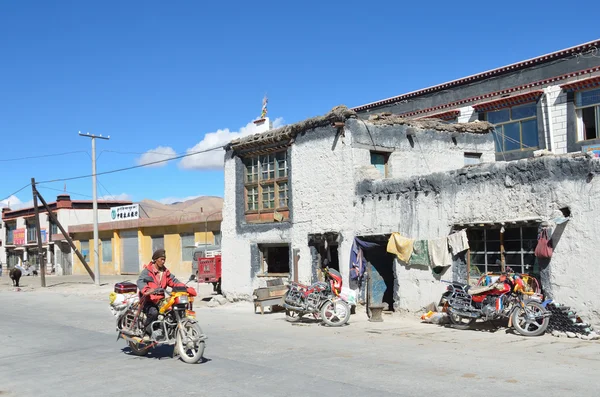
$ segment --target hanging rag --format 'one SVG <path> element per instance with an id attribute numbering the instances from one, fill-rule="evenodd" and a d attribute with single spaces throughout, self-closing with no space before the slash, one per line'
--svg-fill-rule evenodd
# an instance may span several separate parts
<path id="1" fill-rule="evenodd" d="M 416 240 L 413 244 L 413 251 L 409 261 L 409 265 L 416 265 L 425 266 L 429 267 L 431 262 L 430 261 L 429 253 L 428 244 L 427 240 Z"/>
<path id="2" fill-rule="evenodd" d="M 404 263 L 408 263 L 413 251 L 414 240 L 410 239 L 404 237 L 398 233 L 394 232 L 391 235 L 387 245 L 387 252 L 391 253 L 397 256 L 398 260 Z"/>
<path id="3" fill-rule="evenodd" d="M 363 249 L 367 249 L 380 246 L 379 244 L 375 243 L 368 242 L 355 238 L 351 249 L 350 260 L 349 267 L 350 265 L 350 279 L 354 280 L 361 279 L 366 269 L 366 260 L 364 256 Z"/>
<path id="4" fill-rule="evenodd" d="M 459 231 L 448 236 L 448 245 L 451 249 L 452 255 L 456 255 L 470 248 L 467 236 L 466 230 L 463 229 Z"/>
<path id="5" fill-rule="evenodd" d="M 433 268 L 451 266 L 452 260 L 450 253 L 448 249 L 448 241 L 447 237 L 445 237 L 432 240 L 428 240 L 428 246 L 430 258 L 431 267 Z"/>

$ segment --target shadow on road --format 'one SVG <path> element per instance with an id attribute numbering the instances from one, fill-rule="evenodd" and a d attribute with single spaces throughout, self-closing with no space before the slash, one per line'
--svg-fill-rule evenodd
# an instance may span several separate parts
<path id="1" fill-rule="evenodd" d="M 156 359 L 160 360 L 165 359 L 179 359 L 179 356 L 173 357 L 174 346 L 162 345 L 157 347 L 150 349 L 145 356 L 136 356 L 128 346 L 121 349 L 123 353 L 130 356 L 137 357 L 141 359 Z M 203 364 L 212 361 L 210 358 L 203 357 L 197 364 Z"/>

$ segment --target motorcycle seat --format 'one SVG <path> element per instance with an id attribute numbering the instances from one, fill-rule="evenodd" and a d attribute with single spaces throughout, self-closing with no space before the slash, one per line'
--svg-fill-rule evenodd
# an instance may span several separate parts
<path id="1" fill-rule="evenodd" d="M 308 289 L 309 287 L 309 286 L 299 283 L 295 282 L 291 282 L 290 284 L 296 286 L 301 289 Z"/>
<path id="2" fill-rule="evenodd" d="M 496 289 L 496 284 L 491 284 L 493 285 L 485 286 L 476 286 L 472 287 L 468 290 L 468 294 L 471 295 L 477 295 Z"/>

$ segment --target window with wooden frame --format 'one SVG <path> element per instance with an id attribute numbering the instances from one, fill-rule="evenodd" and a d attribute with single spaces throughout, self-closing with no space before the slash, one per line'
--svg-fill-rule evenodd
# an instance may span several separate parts
<path id="1" fill-rule="evenodd" d="M 468 260 L 470 269 L 469 274 L 469 280 L 471 284 L 476 283 L 480 276 L 488 272 L 499 273 L 502 269 L 502 264 L 518 273 L 533 273 L 536 260 L 534 253 L 537 242 L 538 225 L 527 224 L 522 226 L 488 227 L 468 228 L 467 233 L 470 247 Z"/>
<path id="2" fill-rule="evenodd" d="M 576 92 L 575 97 L 575 106 L 577 118 L 578 141 L 583 141 L 597 139 L 599 138 L 600 120 L 600 89 L 591 90 Z"/>
<path id="3" fill-rule="evenodd" d="M 373 165 L 381 174 L 384 178 L 388 177 L 388 163 L 390 152 L 384 152 L 370 151 L 370 157 L 371 165 Z"/>
<path id="4" fill-rule="evenodd" d="M 245 208 L 246 214 L 258 214 L 253 220 L 262 221 L 272 221 L 274 212 L 280 212 L 284 218 L 288 217 L 289 192 L 288 163 L 287 151 L 280 151 L 271 153 L 244 158 L 243 160 L 245 167 L 244 186 L 245 190 Z M 261 217 L 260 214 L 270 214 L 270 217 Z"/>
<path id="5" fill-rule="evenodd" d="M 262 244 L 258 246 L 261 253 L 261 270 L 262 274 L 274 277 L 285 277 L 289 276 L 290 270 L 290 251 L 289 244 Z"/>

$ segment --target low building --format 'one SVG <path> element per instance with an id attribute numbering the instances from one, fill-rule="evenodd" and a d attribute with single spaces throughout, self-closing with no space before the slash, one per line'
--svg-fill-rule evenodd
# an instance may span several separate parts
<path id="1" fill-rule="evenodd" d="M 600 39 L 590 42 L 448 82 L 359 106 L 353 108 L 361 118 L 367 118 L 372 114 L 387 112 L 404 117 L 417 118 L 439 118 L 452 122 L 486 120 L 496 125 L 495 136 L 497 160 L 505 161 L 533 157 L 534 150 L 545 149 L 557 154 L 577 152 L 600 144 L 600 58 L 596 55 L 600 46 Z"/>
<path id="2" fill-rule="evenodd" d="M 37 231 L 35 221 L 35 211 L 32 206 L 15 210 L 3 207 L 2 212 L 3 229 L 5 238 L 3 242 L 6 258 L 1 258 L 6 269 L 12 268 L 17 265 L 22 265 L 24 261 L 32 265 L 38 264 L 38 256 Z M 72 274 L 72 250 L 57 226 L 51 221 L 45 207 L 39 206 L 43 254 L 46 259 L 47 272 L 59 275 L 67 275 Z M 93 203 L 89 200 L 72 200 L 68 194 L 58 195 L 56 201 L 47 204 L 65 230 L 74 225 L 92 222 L 93 218 Z M 116 201 L 98 200 L 98 218 L 100 222 L 111 220 L 111 207 L 131 204 L 131 201 Z"/>
<path id="3" fill-rule="evenodd" d="M 222 291 L 235 299 L 249 299 L 253 290 L 272 278 L 291 278 L 307 283 L 315 280 L 323 260 L 327 258 L 330 266 L 339 269 L 347 286 L 349 278 L 348 262 L 353 239 L 360 232 L 353 213 L 359 204 L 358 188 L 366 180 L 410 177 L 455 169 L 477 163 L 494 161 L 494 144 L 490 123 L 450 124 L 433 120 L 413 121 L 381 115 L 366 121 L 357 118 L 354 112 L 344 107 L 337 107 L 326 115 L 231 142 L 228 146 L 225 158 L 225 180 L 222 254 L 223 272 Z"/>
<path id="4" fill-rule="evenodd" d="M 181 278 L 188 277 L 192 272 L 192 257 L 194 250 L 205 247 L 211 250 L 220 250 L 220 234 L 222 198 L 216 197 L 201 197 L 192 201 L 173 205 L 166 205 L 145 200 L 138 204 L 140 216 L 136 219 L 110 221 L 99 223 L 99 254 L 101 275 L 137 275 L 150 260 L 154 251 L 160 248 L 166 249 L 167 266 L 173 273 Z M 77 247 L 84 255 L 89 266 L 93 270 L 95 266 L 95 259 L 90 250 L 93 245 L 93 223 L 70 227 L 68 231 L 74 240 Z M 79 259 L 74 257 L 73 274 L 88 274 Z"/>
<path id="5" fill-rule="evenodd" d="M 345 108 L 337 108 L 325 116 L 233 141 L 226 147 L 223 234 L 223 292 L 231 299 L 251 299 L 253 289 L 264 286 L 272 278 L 292 279 L 305 283 L 316 281 L 320 267 L 325 263 L 340 270 L 345 285 L 364 293 L 365 279 L 350 280 L 351 254 L 356 237 L 373 245 L 364 252 L 372 302 L 385 304 L 391 310 L 419 311 L 432 302 L 437 303 L 445 289 L 444 279 L 473 283 L 483 273 L 500 271 L 508 266 L 516 272 L 533 274 L 539 279 L 545 296 L 575 308 L 577 312 L 596 323 L 600 322 L 600 293 L 595 285 L 600 272 L 595 264 L 593 251 L 600 243 L 596 227 L 600 220 L 599 160 L 590 153 L 553 155 L 541 150 L 531 158 L 512 161 L 495 161 L 493 126 L 482 121 L 466 124 L 408 120 L 389 114 L 372 115 L 369 120 L 358 120 L 355 113 Z M 470 248 L 451 256 L 449 266 L 438 267 L 403 262 L 387 251 L 387 244 L 393 232 L 418 241 L 445 240 L 450 234 L 463 230 L 467 233 Z M 554 251 L 552 258 L 537 258 L 534 252 L 541 229 L 550 230 Z"/>

